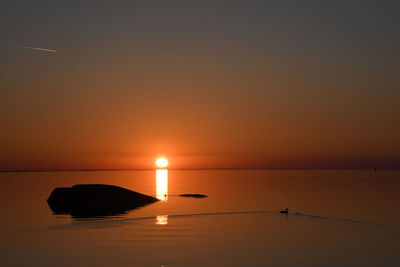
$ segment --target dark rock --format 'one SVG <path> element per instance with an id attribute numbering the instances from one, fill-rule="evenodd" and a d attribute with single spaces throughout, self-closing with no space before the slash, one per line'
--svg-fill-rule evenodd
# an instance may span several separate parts
<path id="1" fill-rule="evenodd" d="M 200 198 L 204 198 L 208 197 L 207 195 L 199 194 L 181 194 L 178 196 L 185 197 Z"/>
<path id="2" fill-rule="evenodd" d="M 71 216 L 83 218 L 86 217 L 98 217 L 122 214 L 130 210 L 158 201 L 158 199 L 151 196 L 145 195 L 117 186 L 98 184 L 84 184 L 80 185 L 75 185 L 69 188 L 55 188 L 47 200 L 49 206 L 55 214 L 71 214 Z"/>

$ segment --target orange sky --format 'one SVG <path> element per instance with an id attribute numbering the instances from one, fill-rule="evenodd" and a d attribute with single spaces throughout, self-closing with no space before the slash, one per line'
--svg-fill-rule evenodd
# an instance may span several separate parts
<path id="1" fill-rule="evenodd" d="M 395 56 L 398 52 L 400 21 L 391 4 L 336 4 L 328 8 L 316 2 L 312 10 L 305 4 L 234 4 L 230 7 L 215 5 L 206 1 L 200 6 L 169 4 L 131 6 L 127 3 L 110 6 L 100 4 L 87 13 L 89 7 L 82 4 L 47 2 L 49 6 L 9 3 L 1 11 L 2 43 L 7 44 L 0 53 L 1 122 L 0 143 L 0 169 L 110 169 L 151 168 L 156 157 L 162 154 L 170 159 L 172 168 L 234 168 L 238 167 L 281 168 L 321 168 L 400 167 L 400 94 L 399 63 Z M 58 53 L 30 50 L 19 45 L 29 45 L 56 49 Z"/>

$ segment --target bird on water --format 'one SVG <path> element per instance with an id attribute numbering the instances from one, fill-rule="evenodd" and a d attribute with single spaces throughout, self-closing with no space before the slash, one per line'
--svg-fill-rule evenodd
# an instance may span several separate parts
<path id="1" fill-rule="evenodd" d="M 289 209 L 287 207 L 285 210 L 281 210 L 280 213 L 283 214 L 288 214 L 289 213 Z"/>

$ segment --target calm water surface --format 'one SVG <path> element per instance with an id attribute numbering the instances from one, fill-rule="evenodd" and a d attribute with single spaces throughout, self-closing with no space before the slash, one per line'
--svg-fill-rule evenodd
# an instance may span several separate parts
<path id="1" fill-rule="evenodd" d="M 398 266 L 400 259 L 400 171 L 339 170 L 217 170 L 197 171 L 169 171 L 167 195 L 163 194 L 165 178 L 160 179 L 156 185 L 156 171 L 74 172 L 48 172 L 0 173 L 0 205 L 1 209 L 0 232 L 0 261 L 2 266 L 221 266 L 265 266 L 269 265 L 308 266 L 338 265 L 343 266 Z M 100 183 L 116 185 L 158 197 L 164 200 L 115 217 L 84 219 L 75 219 L 67 215 L 53 215 L 46 201 L 53 188 L 83 183 Z M 204 199 L 183 198 L 176 195 L 182 193 L 199 193 L 209 195 Z M 287 206 L 291 212 L 288 216 L 278 213 Z"/>

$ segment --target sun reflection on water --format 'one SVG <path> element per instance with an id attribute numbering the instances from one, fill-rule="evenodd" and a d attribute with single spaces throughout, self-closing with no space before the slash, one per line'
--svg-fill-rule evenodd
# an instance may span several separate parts
<path id="1" fill-rule="evenodd" d="M 166 169 L 157 169 L 156 172 L 156 196 L 159 200 L 163 201 L 167 201 L 168 199 L 168 170 Z"/>
<path id="2" fill-rule="evenodd" d="M 156 225 L 167 225 L 168 223 L 168 215 L 158 215 L 156 218 Z"/>

